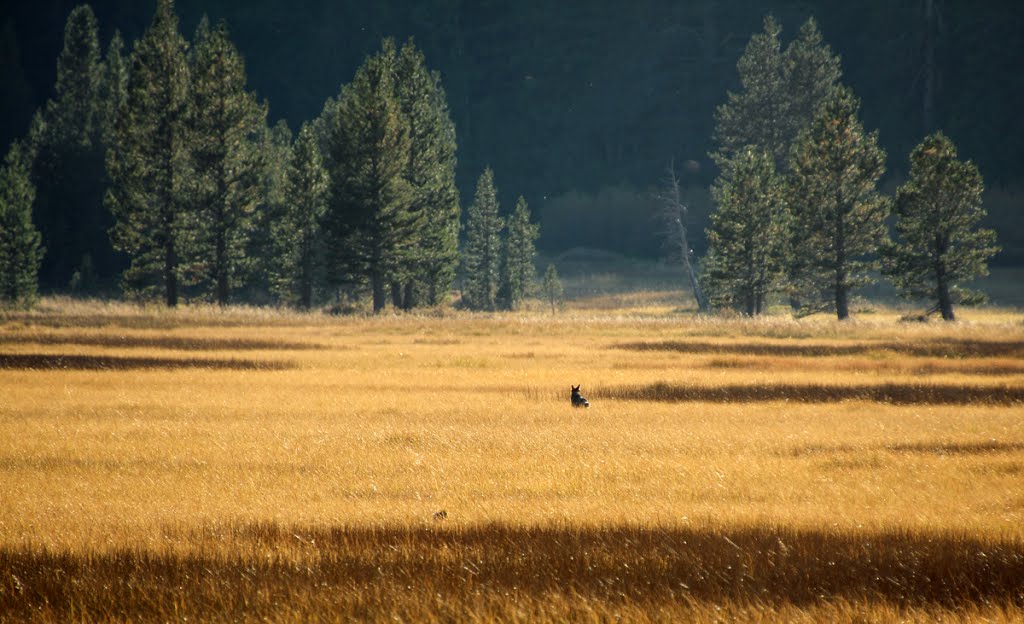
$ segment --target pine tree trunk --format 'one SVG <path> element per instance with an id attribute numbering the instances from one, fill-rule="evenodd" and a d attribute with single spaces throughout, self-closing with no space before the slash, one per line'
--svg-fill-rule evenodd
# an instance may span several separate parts
<path id="1" fill-rule="evenodd" d="M 378 313 L 384 309 L 386 302 L 386 298 L 384 277 L 378 273 L 374 273 L 371 277 L 373 308 L 374 314 Z"/>
<path id="2" fill-rule="evenodd" d="M 176 252 L 173 244 L 168 244 L 165 249 L 164 279 L 165 283 L 166 305 L 169 307 L 176 307 L 178 300 L 178 295 L 176 270 L 177 261 Z"/>
<path id="3" fill-rule="evenodd" d="M 415 290 L 413 281 L 410 280 L 405 283 L 402 304 L 402 308 L 407 311 L 412 309 L 416 305 L 415 296 Z"/>
<path id="4" fill-rule="evenodd" d="M 312 303 L 312 260 L 311 255 L 307 251 L 302 260 L 302 272 L 300 286 L 300 307 L 305 310 L 310 310 Z"/>
<path id="5" fill-rule="evenodd" d="M 215 270 L 216 272 L 216 296 L 218 305 L 223 306 L 228 303 L 229 294 L 228 279 L 226 263 L 226 246 L 223 234 L 218 232 L 216 246 Z"/>
<path id="6" fill-rule="evenodd" d="M 396 281 L 391 281 L 391 291 L 392 303 L 395 309 L 403 309 L 402 288 L 400 282 Z"/>
<path id="7" fill-rule="evenodd" d="M 844 285 L 840 284 L 836 286 L 835 297 L 835 303 L 838 320 L 847 320 L 849 316 L 848 303 L 848 288 Z"/>
<path id="8" fill-rule="evenodd" d="M 745 311 L 746 315 L 752 317 L 755 312 L 755 303 L 754 296 L 752 292 L 747 292 L 745 296 Z"/>
<path id="9" fill-rule="evenodd" d="M 833 243 L 836 250 L 835 291 L 835 303 L 838 320 L 845 320 L 849 318 L 848 301 L 848 292 L 849 288 L 846 282 L 846 268 L 845 247 L 846 239 L 845 235 L 844 218 L 842 214 L 837 214 L 836 221 L 836 230 Z M 842 206 L 842 200 L 837 191 L 836 204 L 837 208 Z"/>
<path id="10" fill-rule="evenodd" d="M 215 245 L 215 258 L 216 298 L 219 306 L 225 306 L 228 302 L 229 294 L 227 240 L 226 205 L 228 194 L 228 189 L 225 183 L 225 174 L 223 162 L 218 169 L 216 202 Z"/>
<path id="11" fill-rule="evenodd" d="M 952 299 L 950 293 L 948 284 L 944 276 L 940 276 L 937 289 L 938 302 L 938 306 L 944 321 L 954 321 L 955 317 L 953 309 Z"/>

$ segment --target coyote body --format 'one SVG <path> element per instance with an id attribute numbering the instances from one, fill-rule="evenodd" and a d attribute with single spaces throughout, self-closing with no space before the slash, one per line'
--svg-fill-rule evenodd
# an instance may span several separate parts
<path id="1" fill-rule="evenodd" d="M 580 407 L 589 408 L 590 405 L 588 400 L 580 394 L 580 386 L 576 386 L 571 386 L 571 402 L 573 407 Z"/>

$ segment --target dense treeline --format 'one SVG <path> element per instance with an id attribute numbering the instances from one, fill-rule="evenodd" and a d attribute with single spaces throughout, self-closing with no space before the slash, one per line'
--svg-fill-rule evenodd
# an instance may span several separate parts
<path id="1" fill-rule="evenodd" d="M 516 309 L 532 287 L 538 230 L 521 195 L 507 220 L 502 216 L 492 169 L 484 169 L 465 219 L 465 246 L 459 254 L 460 203 L 456 180 L 456 135 L 440 73 L 428 71 L 424 54 L 411 40 L 399 48 L 390 38 L 357 69 L 354 76 L 293 139 L 285 123 L 267 126 L 268 105 L 248 89 L 245 64 L 223 21 L 212 27 L 204 15 L 190 41 L 181 35 L 173 0 L 159 0 L 152 22 L 125 57 L 122 37 L 115 31 L 103 57 L 97 21 L 89 5 L 78 6 L 68 17 L 53 98 L 36 114 L 27 137 L 13 146 L 6 167 L 10 215 L 25 213 L 18 164 L 28 163 L 44 245 L 58 251 L 42 258 L 42 282 L 87 291 L 102 277 L 120 271 L 122 291 L 131 298 L 160 299 L 172 307 L 183 297 L 226 304 L 234 299 L 259 300 L 269 297 L 303 307 L 368 293 L 375 313 L 390 303 L 401 310 L 446 302 L 459 268 L 463 275 L 461 304 L 472 309 Z M 864 131 L 858 98 L 842 81 L 841 61 L 823 39 L 813 18 L 783 48 L 780 23 L 769 15 L 762 31 L 751 37 L 737 63 L 740 85 L 716 110 L 711 157 L 720 173 L 711 190 L 714 205 L 701 272 L 712 304 L 759 315 L 775 293 L 785 293 L 798 314 L 829 310 L 846 319 L 854 291 L 871 281 L 882 266 L 903 294 L 912 298 L 933 297 L 944 318 L 953 319 L 952 304 L 980 300 L 958 286 L 983 272 L 996 249 L 992 232 L 980 229 L 982 182 L 974 164 L 957 161 L 954 145 L 939 132 L 914 152 L 910 181 L 898 191 L 897 242 L 887 240 L 891 200 L 878 191 L 887 158 L 876 133 Z M 687 210 L 672 170 L 673 245 L 682 249 L 694 291 L 700 293 L 686 228 Z M 17 238 L 33 288 L 8 300 L 31 301 L 41 249 L 31 230 Z M 959 172 L 953 185 L 934 169 Z M 700 162 L 688 160 L 686 170 L 699 174 Z"/>
<path id="2" fill-rule="evenodd" d="M 100 278 L 120 273 L 120 290 L 131 299 L 158 299 L 173 307 L 183 298 L 226 304 L 240 297 L 251 300 L 273 295 L 278 301 L 304 307 L 370 291 L 374 312 L 384 309 L 388 294 L 396 309 L 447 303 L 459 262 L 460 198 L 455 184 L 456 138 L 439 74 L 427 70 L 424 55 L 411 41 L 399 48 L 390 39 L 358 69 L 353 80 L 325 104 L 319 117 L 304 124 L 294 142 L 286 125 L 267 126 L 268 105 L 247 89 L 246 67 L 223 21 L 214 26 L 204 16 L 190 41 L 181 35 L 173 0 L 160 0 L 150 25 L 125 58 L 120 34 L 114 33 L 105 58 L 101 56 L 97 20 L 88 4 L 75 8 L 68 17 L 54 98 L 35 117 L 28 137 L 13 146 L 4 170 L 5 214 L 13 224 L 0 241 L 22 255 L 5 259 L 3 269 L 13 283 L 31 282 L 3 294 L 6 301 L 31 302 L 40 255 L 38 236 L 29 217 L 36 187 L 43 191 L 35 198 L 43 242 L 53 251 L 42 267 L 43 282 L 90 293 Z M 532 282 L 535 232 L 524 202 L 510 224 L 508 242 L 493 250 L 503 263 L 501 308 L 514 309 Z M 497 302 L 465 299 L 467 307 L 494 309 Z"/>

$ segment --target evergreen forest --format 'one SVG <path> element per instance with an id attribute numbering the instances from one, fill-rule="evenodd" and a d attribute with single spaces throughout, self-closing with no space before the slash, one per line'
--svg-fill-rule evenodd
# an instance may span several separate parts
<path id="1" fill-rule="evenodd" d="M 300 10 L 274 2 L 237 3 L 160 0 L 152 3 L 107 2 L 11 6 L 0 10 L 0 121 L 6 155 L 0 173 L 0 299 L 29 306 L 42 292 L 121 297 L 141 301 L 282 304 L 306 309 L 368 300 L 374 311 L 456 304 L 474 310 L 517 309 L 528 295 L 554 300 L 553 264 L 541 285 L 537 259 L 584 246 L 633 257 L 682 259 L 700 307 L 760 315 L 771 298 L 788 301 L 795 315 L 828 312 L 847 319 L 853 296 L 873 282 L 886 279 L 901 295 L 952 321 L 955 305 L 980 303 L 985 295 L 963 287 L 994 264 L 1024 262 L 1021 217 L 1024 129 L 1015 110 L 1024 97 L 1013 61 L 1024 53 L 1024 12 L 1013 3 L 914 2 L 900 8 L 877 0 L 864 3 L 703 1 L 699 2 L 575 3 L 555 8 L 545 3 L 307 3 Z"/>

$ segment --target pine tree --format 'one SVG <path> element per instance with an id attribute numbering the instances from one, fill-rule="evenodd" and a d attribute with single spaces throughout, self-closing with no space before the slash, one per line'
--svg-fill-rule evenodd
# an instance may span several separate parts
<path id="1" fill-rule="evenodd" d="M 184 234 L 189 228 L 186 208 L 189 204 L 190 154 L 187 130 L 187 113 L 189 81 L 185 41 L 178 31 L 178 20 L 172 0 L 159 0 L 155 18 L 132 52 L 126 99 L 115 124 L 115 142 L 108 154 L 107 164 L 112 183 L 106 201 L 116 219 L 111 235 L 117 248 L 131 255 L 130 265 L 123 275 L 123 285 L 129 295 L 147 297 L 161 295 L 168 306 L 177 306 L 182 268 L 180 259 L 186 251 Z"/>
<path id="2" fill-rule="evenodd" d="M 103 99 L 103 74 L 96 16 L 88 5 L 81 5 L 71 11 L 66 22 L 63 47 L 58 57 L 54 99 L 49 100 L 43 108 L 43 129 L 32 146 L 32 179 L 37 191 L 35 214 L 44 244 L 52 252 L 44 258 L 40 276 L 42 281 L 53 288 L 66 286 L 78 263 L 86 256 L 98 259 L 101 271 L 113 270 L 110 244 L 105 231 L 111 221 L 102 203 L 107 182 L 104 173 L 103 113 L 109 109 Z"/>
<path id="3" fill-rule="evenodd" d="M 0 303 L 29 306 L 35 301 L 38 285 L 38 272 L 43 250 L 40 244 L 41 238 L 32 221 L 32 206 L 35 196 L 35 190 L 30 179 L 28 162 L 22 147 L 17 143 L 13 143 L 0 170 Z"/>
<path id="4" fill-rule="evenodd" d="M 768 294 L 779 287 L 785 272 L 788 243 L 788 217 L 782 182 L 775 170 L 773 160 L 768 153 L 748 148 L 735 156 L 731 167 L 718 179 L 711 191 L 717 209 L 711 214 L 711 228 L 707 231 L 708 251 L 705 261 L 705 285 L 714 304 L 736 307 L 749 316 L 762 314 Z"/>
<path id="5" fill-rule="evenodd" d="M 495 309 L 499 278 L 499 269 L 501 246 L 500 234 L 503 224 L 500 216 L 492 169 L 486 168 L 478 180 L 474 200 L 467 210 L 465 250 L 462 257 L 463 271 L 465 275 L 464 296 L 466 307 L 475 310 L 491 310 Z"/>
<path id="6" fill-rule="evenodd" d="M 288 174 L 293 148 L 292 134 L 285 120 L 280 120 L 273 126 L 266 126 L 261 129 L 258 140 L 261 168 L 259 202 L 252 219 L 252 230 L 248 243 L 248 275 L 245 280 L 251 290 L 272 294 L 280 300 L 282 294 L 276 284 L 280 274 L 280 264 L 278 255 L 276 227 L 286 216 L 290 203 L 288 192 Z M 317 137 L 318 149 L 321 140 Z"/>
<path id="7" fill-rule="evenodd" d="M 506 236 L 501 266 L 501 276 L 498 299 L 503 309 L 516 310 L 529 291 L 535 275 L 534 263 L 536 258 L 535 242 L 539 236 L 539 226 L 530 222 L 530 214 L 528 206 L 524 198 L 519 196 L 514 213 L 508 217 L 506 228 Z"/>
<path id="8" fill-rule="evenodd" d="M 238 287 L 246 274 L 248 261 L 247 246 L 253 227 L 253 214 L 261 196 L 262 165 L 257 142 L 261 130 L 265 127 L 266 107 L 258 103 L 254 94 L 246 91 L 246 74 L 243 60 L 231 41 L 224 21 L 211 31 L 204 15 L 197 30 L 190 59 L 191 93 L 189 129 L 194 171 L 195 227 L 187 261 L 190 270 L 203 292 L 221 305 L 228 303 L 231 290 Z"/>
<path id="9" fill-rule="evenodd" d="M 329 187 L 329 179 L 323 165 L 316 134 L 312 125 L 304 123 L 294 144 L 288 164 L 286 194 L 288 201 L 285 212 L 273 226 L 275 257 L 273 288 L 280 300 L 296 304 L 304 310 L 312 306 L 317 285 L 322 281 L 323 243 L 320 223 L 326 211 Z"/>
<path id="10" fill-rule="evenodd" d="M 542 290 L 546 298 L 550 304 L 553 315 L 556 309 L 556 305 L 561 298 L 563 293 L 563 288 L 556 269 L 553 264 L 548 264 L 543 279 Z"/>
<path id="11" fill-rule="evenodd" d="M 943 133 L 938 132 L 925 138 L 912 152 L 910 177 L 897 191 L 895 205 L 897 242 L 888 246 L 885 256 L 884 273 L 891 278 L 902 296 L 909 299 L 931 299 L 945 321 L 955 320 L 953 303 L 980 303 L 984 296 L 961 288 L 959 284 L 988 273 L 987 260 L 998 251 L 994 231 L 976 227 L 985 214 L 982 204 L 983 181 L 978 168 L 971 162 L 958 160 L 955 146 Z"/>
<path id="12" fill-rule="evenodd" d="M 386 39 L 381 51 L 364 62 L 351 83 L 342 88 L 329 132 L 329 153 L 332 191 L 324 224 L 329 244 L 329 276 L 334 282 L 359 281 L 370 283 L 374 312 L 382 311 L 386 302 L 386 285 L 406 278 L 410 260 L 415 257 L 417 241 L 416 233 L 423 225 L 423 212 L 414 209 L 412 189 L 405 177 L 409 155 L 409 137 L 395 92 L 396 51 L 392 41 Z"/>
<path id="13" fill-rule="evenodd" d="M 428 305 L 439 305 L 451 290 L 458 261 L 458 237 L 460 218 L 459 194 L 455 182 L 456 152 L 455 128 L 449 114 L 446 98 L 438 73 L 427 71 L 423 55 L 410 40 L 402 48 L 397 59 L 396 90 L 405 122 L 408 126 L 410 152 L 405 177 L 413 189 L 412 211 L 423 213 L 423 226 L 417 234 L 418 243 L 403 293 L 403 307 L 410 308 L 422 302 Z"/>
<path id="14" fill-rule="evenodd" d="M 859 103 L 847 88 L 839 88 L 828 97 L 819 109 L 811 126 L 801 134 L 792 151 L 791 162 L 792 168 L 787 195 L 792 209 L 791 250 L 791 274 L 797 277 L 796 287 L 806 312 L 834 308 L 840 321 L 849 317 L 849 296 L 856 289 L 872 282 L 869 272 L 877 267 L 875 256 L 886 239 L 885 220 L 889 212 L 889 201 L 877 192 L 877 184 L 884 171 L 885 153 L 877 144 L 877 131 L 866 135 L 858 118 Z"/>
<path id="15" fill-rule="evenodd" d="M 818 106 L 837 84 L 841 76 L 839 60 L 822 40 L 815 21 L 811 18 L 802 26 L 797 37 L 783 52 L 780 44 L 781 25 L 770 15 L 764 19 L 764 31 L 752 36 L 737 64 L 742 90 L 738 93 L 727 93 L 727 102 L 716 109 L 713 139 L 718 148 L 710 155 L 721 168 L 725 169 L 735 156 L 749 146 L 768 151 L 773 158 L 776 171 L 787 172 L 790 147 L 802 129 L 809 125 Z"/>

